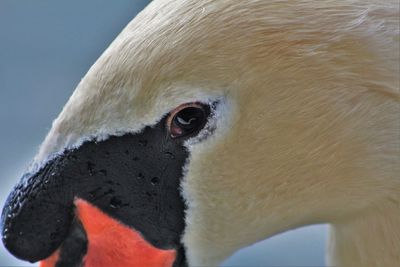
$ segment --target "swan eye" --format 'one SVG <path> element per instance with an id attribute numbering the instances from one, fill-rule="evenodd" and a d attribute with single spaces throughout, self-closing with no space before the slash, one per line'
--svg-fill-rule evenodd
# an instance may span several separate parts
<path id="1" fill-rule="evenodd" d="M 168 119 L 168 124 L 169 130 L 171 137 L 175 138 L 193 135 L 197 133 L 204 127 L 206 123 L 209 110 L 208 106 L 202 104 L 194 103 L 189 103 L 181 106 L 174 110 L 170 115 Z"/>

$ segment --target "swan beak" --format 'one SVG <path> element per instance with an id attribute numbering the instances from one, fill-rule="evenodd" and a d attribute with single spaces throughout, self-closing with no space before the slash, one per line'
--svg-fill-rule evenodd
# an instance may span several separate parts
<path id="1" fill-rule="evenodd" d="M 111 136 L 101 141 L 87 141 L 76 148 L 68 149 L 50 160 L 35 172 L 26 174 L 13 190 L 8 198 L 2 214 L 2 233 L 4 246 L 16 257 L 32 262 L 41 261 L 40 267 L 79 266 L 89 267 L 122 266 L 143 266 L 162 267 L 185 266 L 186 262 L 181 238 L 184 227 L 184 203 L 181 197 L 179 187 L 183 167 L 188 157 L 188 153 L 182 142 L 168 137 L 169 133 L 165 126 L 165 118 L 152 127 L 146 127 L 140 133 Z"/>
<path id="2" fill-rule="evenodd" d="M 145 240 L 140 233 L 120 223 L 86 201 L 78 198 L 75 202 L 76 210 L 76 217 L 80 220 L 73 225 L 67 238 L 63 243 L 62 247 L 45 260 L 41 261 L 40 267 L 71 266 L 79 266 L 83 262 L 88 266 L 97 266 L 101 267 L 112 266 L 143 266 L 166 267 L 172 266 L 176 258 L 176 251 L 172 249 L 168 250 L 158 249 Z"/>

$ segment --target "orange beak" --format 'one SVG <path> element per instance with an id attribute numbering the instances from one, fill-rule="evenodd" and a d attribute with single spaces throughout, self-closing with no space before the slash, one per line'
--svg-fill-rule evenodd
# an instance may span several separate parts
<path id="1" fill-rule="evenodd" d="M 87 247 L 87 252 L 83 259 L 83 267 L 107 267 L 111 266 L 118 267 L 134 266 L 159 267 L 172 267 L 176 257 L 176 251 L 172 249 L 168 250 L 160 249 L 153 246 L 148 242 L 135 230 L 126 226 L 114 219 L 110 217 L 96 207 L 81 199 L 75 199 L 76 212 L 76 216 L 81 223 L 86 233 L 88 242 Z M 59 250 L 46 259 L 40 262 L 40 267 L 55 267 L 59 259 Z"/>

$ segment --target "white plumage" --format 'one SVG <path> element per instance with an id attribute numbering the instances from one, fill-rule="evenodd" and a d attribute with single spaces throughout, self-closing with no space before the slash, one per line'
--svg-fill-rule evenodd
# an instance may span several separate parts
<path id="1" fill-rule="evenodd" d="M 185 233 L 183 237 L 189 263 L 194 266 L 217 264 L 240 248 L 287 230 L 314 223 L 332 223 L 332 234 L 330 252 L 330 266 L 398 266 L 400 259 L 400 187 L 399 50 L 399 1 L 349 1 L 273 0 L 236 1 L 220 0 L 159 1 L 155 0 L 130 23 L 88 72 L 54 123 L 35 160 L 37 166 L 68 147 L 78 146 L 86 139 L 103 139 L 112 134 L 141 131 L 145 125 L 152 125 L 168 112 L 180 104 L 195 101 L 221 101 L 215 119 L 216 130 L 210 138 L 188 144 L 192 156 L 185 169 L 182 193 L 188 205 Z"/>

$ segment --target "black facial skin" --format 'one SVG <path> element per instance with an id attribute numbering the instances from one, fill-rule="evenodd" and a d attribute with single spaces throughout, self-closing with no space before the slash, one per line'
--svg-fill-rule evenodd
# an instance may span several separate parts
<path id="1" fill-rule="evenodd" d="M 10 194 L 2 213 L 3 241 L 7 249 L 18 258 L 33 262 L 46 258 L 52 254 L 56 249 L 60 248 L 60 259 L 57 266 L 79 266 L 87 248 L 87 239 L 81 224 L 74 219 L 74 207 L 73 202 L 76 197 L 86 200 L 110 216 L 141 233 L 144 238 L 155 247 L 162 249 L 176 249 L 178 253 L 174 266 L 186 266 L 184 250 L 180 241 L 184 228 L 184 215 L 185 205 L 179 190 L 183 167 L 188 159 L 188 151 L 182 143 L 199 132 L 180 138 L 172 138 L 165 125 L 166 117 L 152 127 L 147 127 L 140 133 L 109 137 L 106 141 L 96 142 L 86 142 L 77 149 L 66 151 L 61 155 L 49 162 L 38 172 L 32 175 L 26 175 Z M 74 258 L 67 257 L 68 253 L 75 254 Z M 207 117 L 211 110 L 206 106 Z"/>

